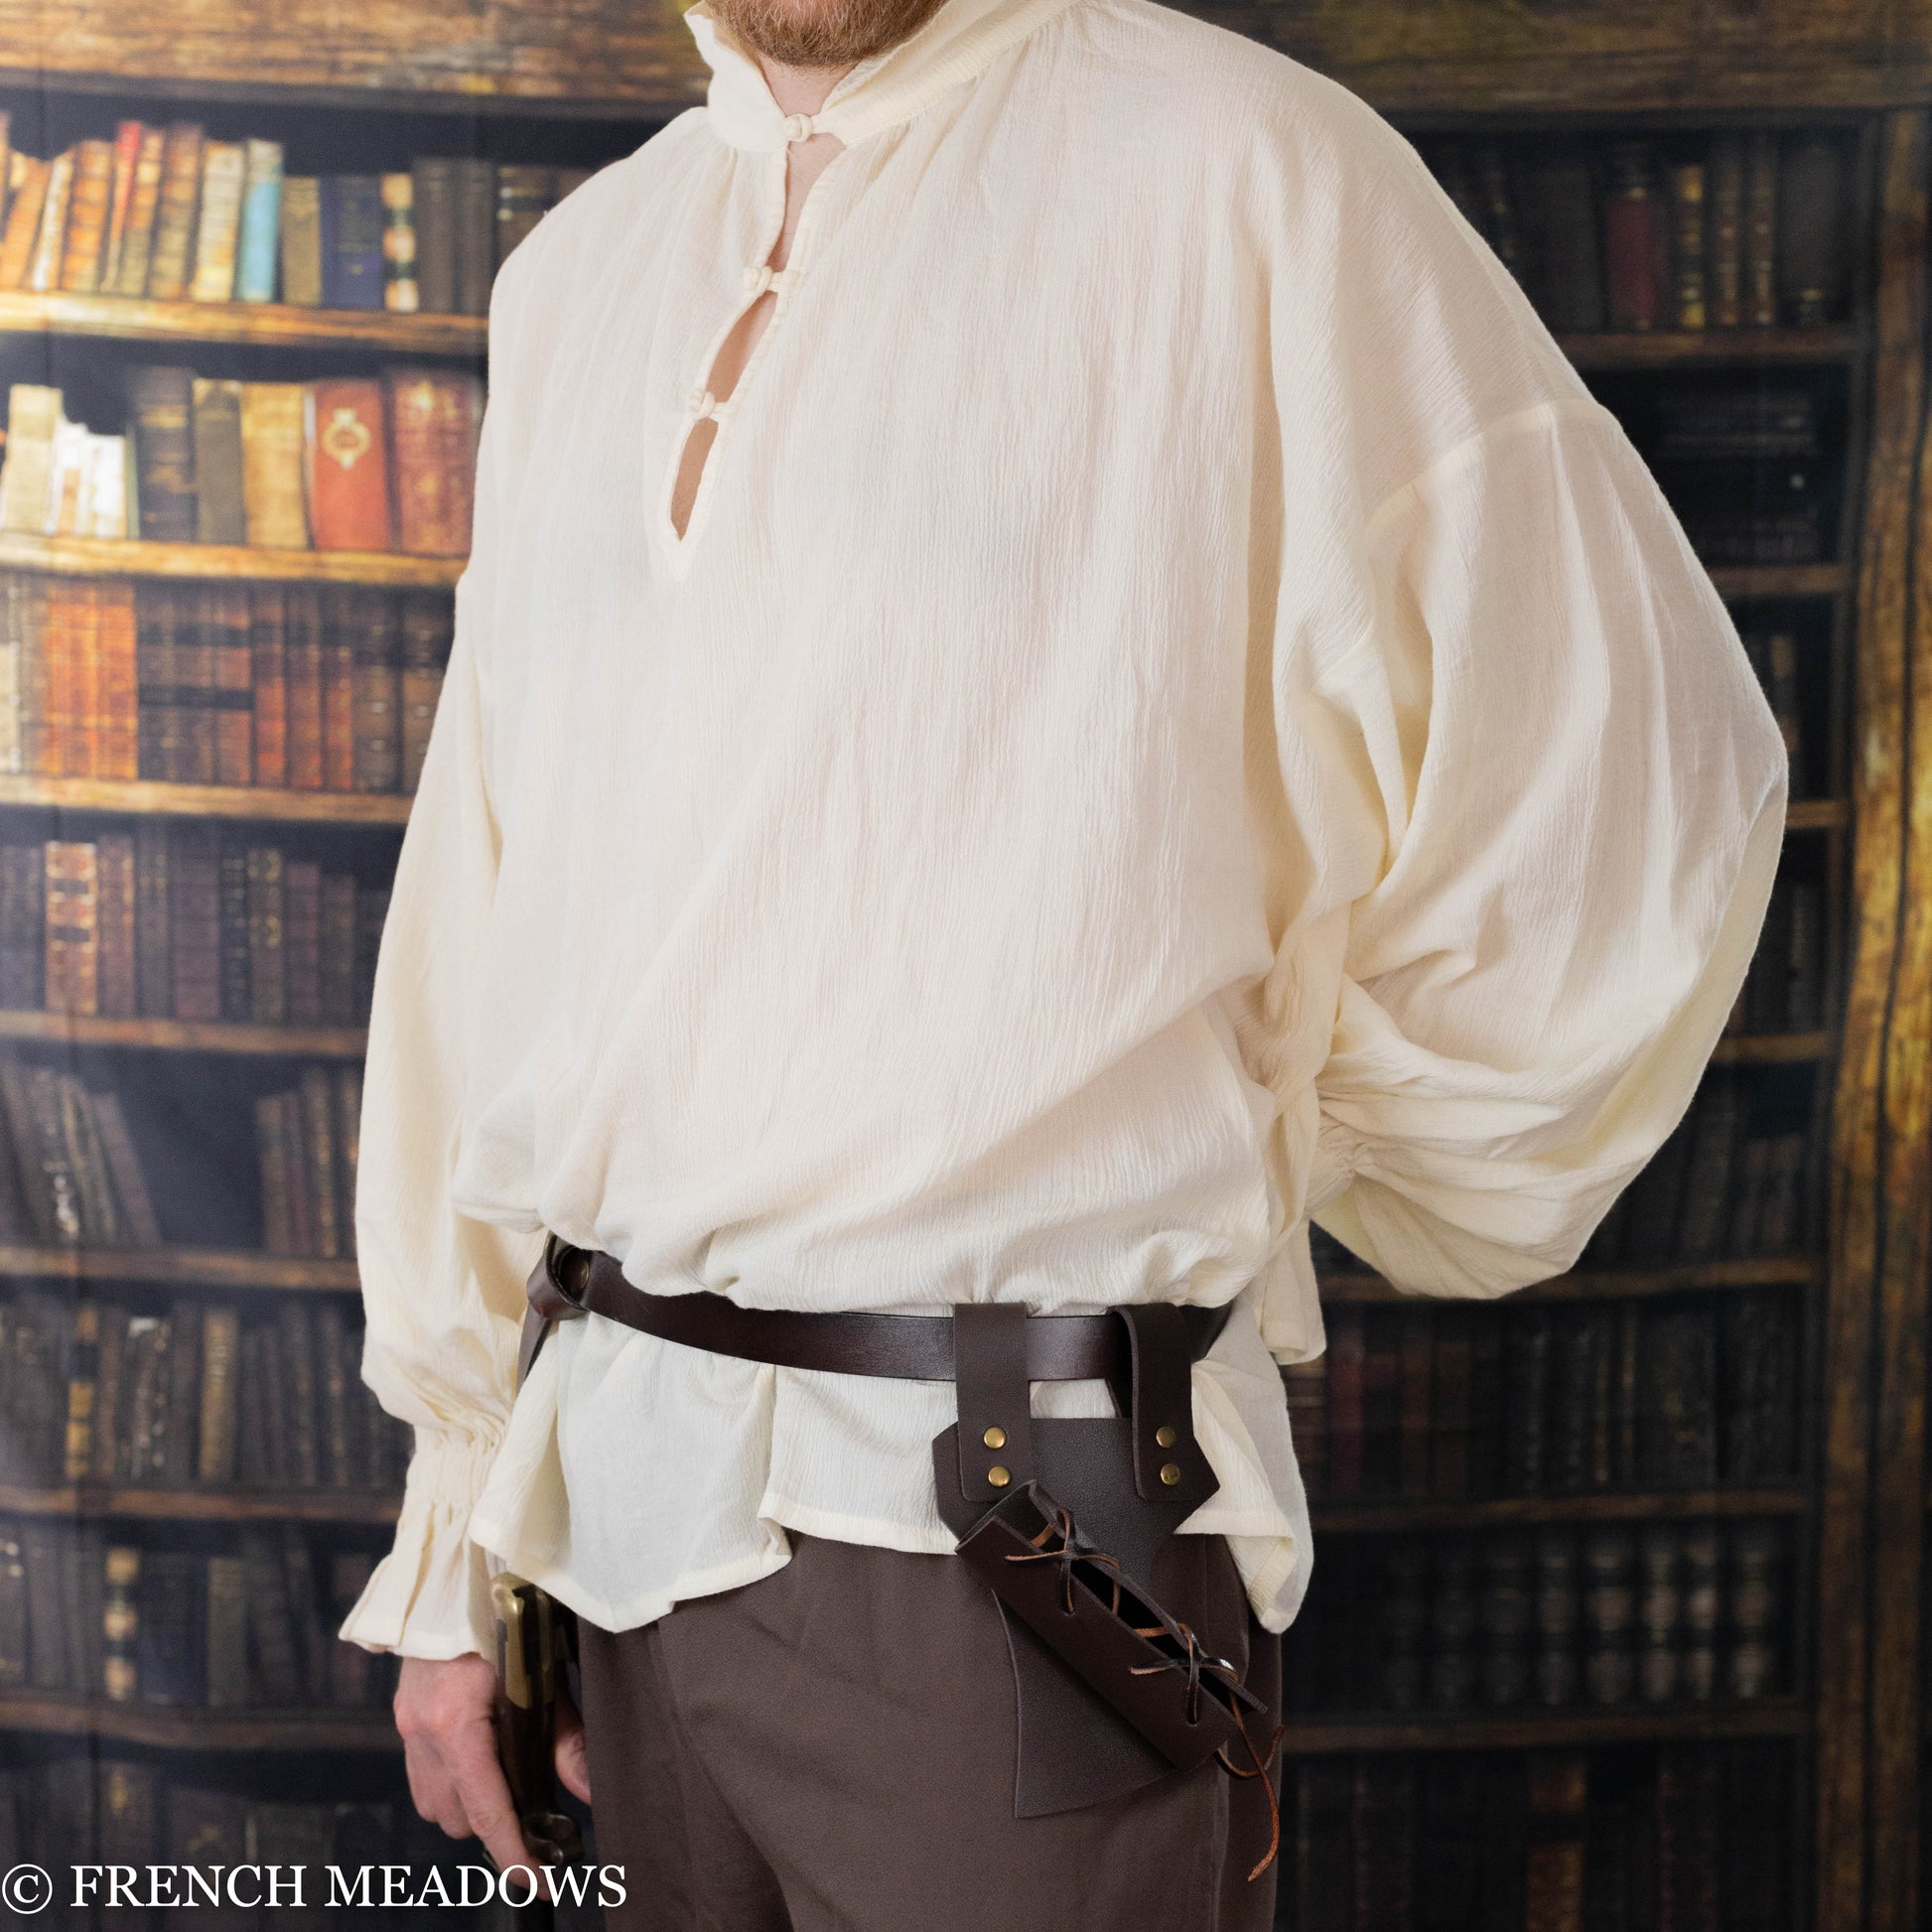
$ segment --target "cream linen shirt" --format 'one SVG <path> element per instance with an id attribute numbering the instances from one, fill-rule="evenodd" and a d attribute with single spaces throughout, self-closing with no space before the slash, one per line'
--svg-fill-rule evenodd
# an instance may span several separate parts
<path id="1" fill-rule="evenodd" d="M 1559 1272 L 1686 1108 L 1746 969 L 1780 851 L 1787 779 L 1779 738 L 1726 612 L 1634 449 L 1408 143 L 1353 94 L 1286 57 L 1146 0 L 948 0 L 922 30 L 790 119 L 700 3 L 686 18 L 713 74 L 708 97 L 547 213 L 496 279 L 473 554 L 458 586 L 456 638 L 375 971 L 355 1220 L 368 1321 L 362 1376 L 417 1441 L 394 1545 L 342 1628 L 360 1645 L 437 1658 L 488 1647 L 487 1570 L 501 1561 L 610 1629 L 777 1571 L 791 1530 L 926 1553 L 953 1547 L 934 1509 L 928 1442 L 951 1419 L 951 1387 L 781 1370 L 684 1349 L 594 1317 L 565 1323 L 515 1392 L 522 1286 L 546 1229 L 612 1251 L 643 1290 L 713 1290 L 758 1307 L 925 1311 L 990 1299 L 1078 1311 L 1143 1298 L 1235 1306 L 1194 1380 L 1196 1427 L 1221 1487 L 1185 1527 L 1229 1536 L 1261 1622 L 1286 1627 L 1310 1577 L 1310 1531 L 1277 1367 L 1322 1348 L 1309 1216 L 1409 1291 L 1487 1298 Z M 674 475 L 718 346 L 761 287 L 782 214 L 786 143 L 820 128 L 845 143 L 808 196 L 771 319 L 729 401 L 683 537 L 668 513 Z M 1042 1412 L 1104 1413 L 1102 1389 L 1042 1387 Z"/>

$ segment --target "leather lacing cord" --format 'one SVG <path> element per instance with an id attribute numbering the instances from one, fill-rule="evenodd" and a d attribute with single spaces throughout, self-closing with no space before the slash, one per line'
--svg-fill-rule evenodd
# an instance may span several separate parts
<path id="1" fill-rule="evenodd" d="M 1184 1670 L 1186 1674 L 1186 1721 L 1190 1725 L 1199 1722 L 1202 1675 L 1211 1675 L 1225 1682 L 1234 1693 L 1227 1706 L 1252 1767 L 1244 1768 L 1231 1761 L 1222 1745 L 1214 1758 L 1230 1775 L 1243 1781 L 1260 1777 L 1269 1807 L 1272 1834 L 1266 1854 L 1247 1875 L 1251 1883 L 1273 1864 L 1280 1850 L 1281 1824 L 1279 1798 L 1267 1769 L 1285 1733 L 1285 1725 L 1278 1723 L 1263 1752 L 1245 1727 L 1241 1700 L 1254 1701 L 1230 1660 L 1209 1655 L 1187 1623 L 1172 1617 L 1161 1605 L 1148 1599 L 1146 1605 L 1158 1620 L 1149 1626 L 1130 1626 L 1135 1634 L 1153 1642 L 1165 1637 L 1177 1647 L 1179 1655 L 1163 1656 L 1158 1663 L 1129 1668 L 1134 1676 Z M 1074 1572 L 1083 1563 L 1105 1573 L 1111 1587 L 1110 1614 L 1119 1614 L 1122 1590 L 1119 1563 L 1106 1552 L 1079 1545 L 1069 1510 L 1057 1505 L 1053 1517 L 1031 1539 L 1028 1551 L 1010 1554 L 1006 1560 L 1015 1563 L 1048 1561 L 1058 1564 L 1063 1611 L 1072 1614 Z"/>

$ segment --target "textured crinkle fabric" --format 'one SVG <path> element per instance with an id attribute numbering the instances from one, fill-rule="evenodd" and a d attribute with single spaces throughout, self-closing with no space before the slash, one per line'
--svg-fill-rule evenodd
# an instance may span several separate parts
<path id="1" fill-rule="evenodd" d="M 1222 1488 L 1187 1527 L 1229 1536 L 1261 1622 L 1283 1628 L 1307 1588 L 1311 1548 L 1276 1365 L 1320 1351 L 1310 1216 L 1406 1290 L 1488 1297 L 1560 1272 L 1685 1109 L 1746 970 L 1781 846 L 1786 760 L 1731 621 L 1637 453 L 1406 140 L 1348 91 L 1286 57 L 1144 0 L 949 0 L 909 42 L 849 74 L 810 121 L 787 120 L 701 2 L 687 18 L 715 74 L 711 96 L 551 210 L 497 276 L 473 554 L 458 587 L 456 638 L 375 971 L 355 1218 L 368 1317 L 363 1376 L 420 1444 L 395 1547 L 343 1628 L 353 1641 L 433 1657 L 486 1644 L 484 1571 L 503 1560 L 611 1629 L 778 1569 L 792 1530 L 908 1550 L 946 1549 L 927 1460 L 948 1388 L 796 1373 L 706 1356 L 593 1319 L 563 1324 L 520 1395 L 512 1387 L 523 1281 L 545 1229 L 613 1252 L 641 1289 L 721 1291 L 754 1306 L 918 1311 L 996 1299 L 1075 1311 L 1143 1298 L 1237 1305 L 1195 1380 L 1196 1423 Z M 786 142 L 823 128 L 846 143 L 811 192 L 767 326 L 733 395 L 715 406 L 704 380 L 779 232 Z M 683 439 L 714 408 L 721 422 L 684 534 L 669 512 Z M 1040 1390 L 1042 1410 L 1095 1412 L 1105 1395 L 1086 1384 Z"/>

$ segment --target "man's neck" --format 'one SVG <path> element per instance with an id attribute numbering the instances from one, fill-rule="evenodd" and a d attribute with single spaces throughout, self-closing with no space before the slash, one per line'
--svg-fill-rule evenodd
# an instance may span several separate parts
<path id="1" fill-rule="evenodd" d="M 776 104 L 786 113 L 816 114 L 835 85 L 851 69 L 851 65 L 834 68 L 800 68 L 787 66 L 759 55 L 758 60 Z"/>

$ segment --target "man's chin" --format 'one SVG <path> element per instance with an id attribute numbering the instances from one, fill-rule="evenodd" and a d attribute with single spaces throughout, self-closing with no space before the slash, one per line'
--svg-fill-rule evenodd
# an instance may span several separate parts
<path id="1" fill-rule="evenodd" d="M 709 11 L 748 50 L 779 66 L 808 69 L 842 69 L 884 53 L 911 35 L 937 11 L 943 0 L 709 0 Z"/>

